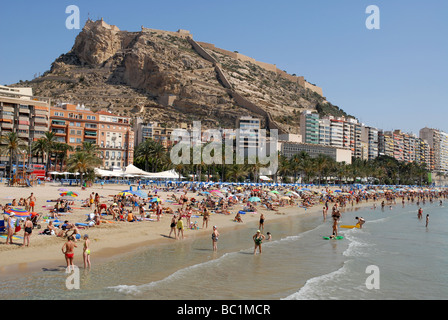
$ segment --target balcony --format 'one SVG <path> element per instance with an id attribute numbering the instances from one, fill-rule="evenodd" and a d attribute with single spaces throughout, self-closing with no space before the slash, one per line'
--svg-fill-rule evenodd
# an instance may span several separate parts
<path id="1" fill-rule="evenodd" d="M 64 121 L 53 120 L 51 124 L 51 126 L 56 127 L 66 127 L 66 122 Z"/>
<path id="2" fill-rule="evenodd" d="M 52 132 L 57 136 L 66 136 L 66 134 L 65 130 L 63 130 L 53 129 Z"/>
<path id="3" fill-rule="evenodd" d="M 4 131 L 4 129 L 8 130 L 12 130 L 13 129 L 13 125 L 12 123 L 4 122 L 2 124 L 1 122 L 1 127 Z"/>

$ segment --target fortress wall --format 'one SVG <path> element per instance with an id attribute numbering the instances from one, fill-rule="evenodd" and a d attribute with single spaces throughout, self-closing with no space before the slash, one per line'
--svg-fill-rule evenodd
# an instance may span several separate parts
<path id="1" fill-rule="evenodd" d="M 216 65 L 218 62 L 207 52 L 195 41 L 191 38 L 187 38 L 188 41 L 198 53 L 199 54 L 206 60 Z"/>
<path id="2" fill-rule="evenodd" d="M 228 89 L 232 89 L 232 85 L 231 84 L 228 80 L 226 76 L 221 68 L 222 67 L 218 64 L 216 64 L 215 67 L 215 71 L 218 73 L 219 79 L 222 83 L 224 87 Z"/>
<path id="3" fill-rule="evenodd" d="M 180 30 L 176 32 L 160 30 L 156 29 L 152 29 L 146 28 L 142 26 L 142 32 L 152 33 L 156 33 L 160 35 L 168 35 L 176 37 L 178 37 L 186 39 L 192 38 L 192 36 L 190 32 L 186 30 Z"/>
<path id="4" fill-rule="evenodd" d="M 322 88 L 316 86 L 309 83 L 305 81 L 305 83 L 304 87 L 311 90 L 316 93 L 320 95 L 321 96 L 323 96 L 323 92 Z"/>

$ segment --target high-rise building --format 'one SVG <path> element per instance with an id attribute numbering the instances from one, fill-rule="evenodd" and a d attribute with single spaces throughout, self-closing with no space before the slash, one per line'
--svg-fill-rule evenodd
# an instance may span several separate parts
<path id="1" fill-rule="evenodd" d="M 379 133 L 378 129 L 373 127 L 367 126 L 361 126 L 361 143 L 362 141 L 364 148 L 363 148 L 364 152 L 366 149 L 365 147 L 367 144 L 367 158 L 368 160 L 372 160 L 378 157 L 379 153 Z M 363 157 L 361 158 L 365 159 L 366 157 L 365 153 L 363 152 Z"/>
<path id="2" fill-rule="evenodd" d="M 239 129 L 239 134 L 236 135 L 236 150 L 238 155 L 242 155 L 246 158 L 253 155 L 256 156 L 258 155 L 258 149 L 260 145 L 260 140 L 261 119 L 255 118 L 249 116 L 245 116 L 241 117 L 237 120 L 237 129 Z"/>
<path id="3" fill-rule="evenodd" d="M 310 144 L 319 144 L 319 115 L 308 110 L 302 112 L 300 119 L 300 128 L 301 132 L 300 133 L 302 137 L 302 142 Z"/>
<path id="4" fill-rule="evenodd" d="M 429 145 L 431 149 L 431 153 L 430 168 L 436 172 L 443 173 L 448 172 L 448 134 L 440 130 L 429 128 L 425 128 L 421 129 L 419 134 L 420 138 L 426 141 Z"/>

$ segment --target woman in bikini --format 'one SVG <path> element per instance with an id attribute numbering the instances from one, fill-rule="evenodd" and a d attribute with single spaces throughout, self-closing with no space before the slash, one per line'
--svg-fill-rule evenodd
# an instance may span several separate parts
<path id="1" fill-rule="evenodd" d="M 65 256 L 68 271 L 70 271 L 71 267 L 72 265 L 74 271 L 74 262 L 73 264 L 74 256 L 74 248 L 77 248 L 76 244 L 73 241 L 73 237 L 69 235 L 68 240 L 64 245 L 63 244 L 62 251 Z"/>
<path id="2" fill-rule="evenodd" d="M 28 217 L 24 225 L 24 241 L 22 247 L 26 245 L 27 246 L 29 246 L 30 242 L 30 238 L 32 233 L 33 227 L 34 227 L 30 217 Z"/>
<path id="3" fill-rule="evenodd" d="M 205 229 L 206 228 L 208 227 L 208 223 L 210 215 L 210 214 L 207 208 L 204 208 L 203 219 L 203 229 L 205 225 Z"/>
<path id="4" fill-rule="evenodd" d="M 89 270 L 91 268 L 90 255 L 91 254 L 90 247 L 90 242 L 89 237 L 87 234 L 83 237 L 85 241 L 84 243 L 83 252 L 84 267 L 85 269 L 88 265 Z"/>

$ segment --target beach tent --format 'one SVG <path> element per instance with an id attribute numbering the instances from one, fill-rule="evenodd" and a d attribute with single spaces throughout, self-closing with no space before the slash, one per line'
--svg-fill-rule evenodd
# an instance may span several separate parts
<path id="1" fill-rule="evenodd" d="M 99 169 L 94 169 L 95 173 L 95 175 L 102 177 L 121 177 L 123 176 L 123 172 L 119 171 L 111 171 Z"/>
<path id="2" fill-rule="evenodd" d="M 166 171 L 158 173 L 146 173 L 145 176 L 154 179 L 165 179 L 176 180 L 180 178 L 183 179 L 184 177 L 179 175 L 175 170 L 169 170 L 171 171 Z"/>
<path id="3" fill-rule="evenodd" d="M 124 174 L 129 175 L 133 175 L 146 176 L 151 175 L 151 174 L 143 170 L 142 170 L 131 164 L 127 167 L 126 168 Z"/>

